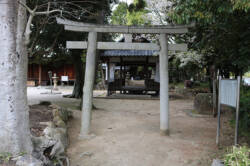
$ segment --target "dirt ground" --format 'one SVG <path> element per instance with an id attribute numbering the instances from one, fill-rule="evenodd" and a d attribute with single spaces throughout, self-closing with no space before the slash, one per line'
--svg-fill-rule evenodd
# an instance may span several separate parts
<path id="1" fill-rule="evenodd" d="M 38 105 L 34 105 L 30 106 L 29 118 L 30 120 L 30 126 L 32 135 L 36 136 L 38 137 L 43 135 L 43 130 L 45 129 L 46 125 L 43 125 L 39 123 L 42 122 L 48 122 L 53 120 L 52 110 L 49 108 L 47 104 L 36 104 Z"/>
<path id="2" fill-rule="evenodd" d="M 70 145 L 67 151 L 72 166 L 206 166 L 211 164 L 211 160 L 218 151 L 215 142 L 217 119 L 210 117 L 191 117 L 185 111 L 193 109 L 193 100 L 174 100 L 170 101 L 170 136 L 161 136 L 159 133 L 159 100 L 130 100 L 108 99 L 95 99 L 94 104 L 98 109 L 93 111 L 92 126 L 92 133 L 96 135 L 94 138 L 87 140 L 79 140 L 78 137 L 80 129 L 80 123 L 81 111 L 74 111 L 74 118 L 68 123 L 69 129 Z"/>
<path id="3" fill-rule="evenodd" d="M 221 145 L 219 150 L 215 144 L 215 139 L 217 123 L 217 118 L 208 117 L 192 116 L 189 114 L 193 109 L 193 100 L 184 99 L 181 97 L 171 97 L 170 106 L 170 136 L 161 136 L 159 133 L 159 100 L 132 100 L 108 99 L 102 98 L 94 99 L 94 105 L 99 109 L 93 111 L 92 128 L 92 132 L 97 136 L 89 140 L 78 140 L 81 112 L 79 111 L 80 107 L 80 99 L 75 99 L 63 98 L 62 96 L 72 93 L 73 87 L 60 87 L 56 94 L 45 93 L 50 89 L 47 87 L 28 87 L 28 99 L 29 105 L 39 104 L 42 101 L 49 101 L 62 107 L 74 110 L 74 118 L 69 123 L 70 146 L 68 150 L 68 154 L 72 166 L 164 166 L 210 166 L 213 158 L 221 158 L 227 147 L 233 145 L 234 131 L 230 123 L 231 115 L 227 116 L 222 114 L 222 122 Z M 40 108 L 35 106 L 34 113 L 38 111 L 39 116 L 38 121 L 43 119 L 39 113 L 45 113 L 46 108 Z M 94 97 L 105 97 L 106 91 L 94 91 Z M 34 128 L 39 136 L 41 128 Z M 239 142 L 246 143 L 245 139 L 240 138 Z M 43 114 L 50 119 L 49 114 Z"/>

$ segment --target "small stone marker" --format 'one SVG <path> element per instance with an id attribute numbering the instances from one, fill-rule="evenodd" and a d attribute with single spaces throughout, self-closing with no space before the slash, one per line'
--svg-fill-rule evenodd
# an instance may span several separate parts
<path id="1" fill-rule="evenodd" d="M 194 110 L 198 112 L 200 114 L 208 114 L 212 115 L 213 111 L 212 113 L 213 108 L 212 93 L 199 93 L 195 96 L 194 103 Z"/>

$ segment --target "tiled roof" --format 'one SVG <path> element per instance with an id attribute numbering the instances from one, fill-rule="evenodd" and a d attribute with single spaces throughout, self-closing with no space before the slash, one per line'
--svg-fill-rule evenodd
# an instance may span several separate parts
<path id="1" fill-rule="evenodd" d="M 158 56 L 159 52 L 160 51 L 146 50 L 108 50 L 104 51 L 101 55 L 102 56 Z"/>

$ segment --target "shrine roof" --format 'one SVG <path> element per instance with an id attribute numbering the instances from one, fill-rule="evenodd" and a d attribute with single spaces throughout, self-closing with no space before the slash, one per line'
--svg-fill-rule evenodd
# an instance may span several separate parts
<path id="1" fill-rule="evenodd" d="M 150 56 L 157 57 L 159 55 L 159 51 L 151 50 L 106 50 L 105 52 L 104 50 L 102 54 L 101 52 L 101 56 L 103 57 L 118 56 Z"/>

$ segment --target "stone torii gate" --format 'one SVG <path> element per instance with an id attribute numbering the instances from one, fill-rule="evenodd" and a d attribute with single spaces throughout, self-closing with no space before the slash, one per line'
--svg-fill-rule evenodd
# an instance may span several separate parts
<path id="1" fill-rule="evenodd" d="M 85 76 L 85 81 L 83 91 L 83 93 L 82 118 L 80 136 L 82 138 L 87 138 L 90 133 L 91 115 L 93 95 L 93 91 L 94 79 L 96 63 L 96 49 L 105 50 L 115 50 L 113 49 L 122 50 L 155 50 L 160 51 L 159 59 L 160 67 L 160 128 L 161 134 L 165 135 L 169 135 L 169 84 L 168 61 L 168 51 L 187 51 L 187 44 L 168 44 L 168 35 L 177 34 L 182 34 L 187 33 L 190 26 L 181 25 L 153 26 L 148 27 L 142 26 L 126 26 L 104 25 L 81 23 L 63 19 L 57 18 L 57 23 L 64 25 L 65 30 L 69 31 L 82 32 L 88 32 L 88 41 L 67 41 L 67 49 L 87 49 L 86 67 Z M 135 33 L 140 34 L 160 34 L 159 41 L 160 45 L 151 43 L 128 43 L 106 42 L 97 42 L 97 33 L 116 33 L 131 34 Z"/>

